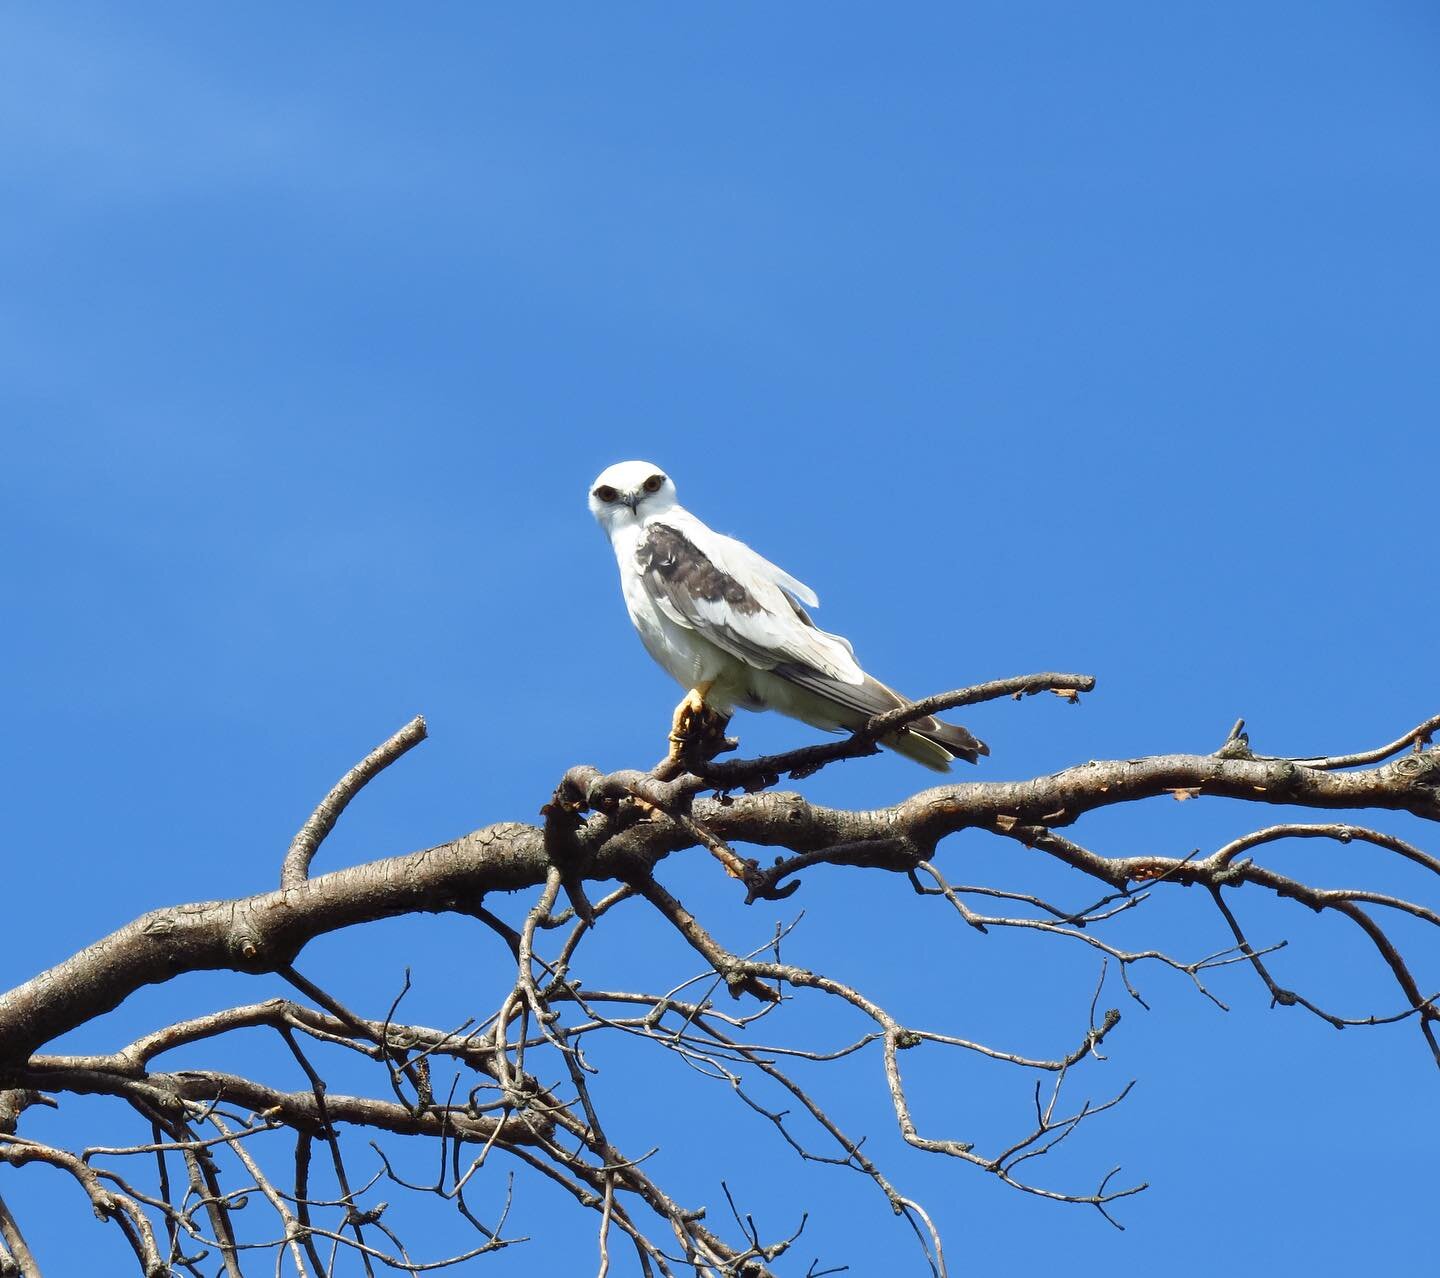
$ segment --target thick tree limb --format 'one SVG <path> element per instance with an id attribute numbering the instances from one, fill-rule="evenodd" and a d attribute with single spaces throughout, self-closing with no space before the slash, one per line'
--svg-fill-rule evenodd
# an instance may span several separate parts
<path id="1" fill-rule="evenodd" d="M 378 1263 L 412 1273 L 463 1262 L 517 1241 L 500 1235 L 511 1193 L 493 1229 L 471 1211 L 464 1192 L 494 1151 L 553 1181 L 597 1216 L 601 1271 L 612 1268 L 611 1240 L 628 1238 L 643 1274 L 763 1278 L 801 1231 L 768 1242 L 724 1187 L 741 1240 L 732 1243 L 663 1190 L 646 1165 L 614 1144 L 589 1085 L 596 1036 L 633 1035 L 727 1086 L 804 1158 L 848 1167 L 868 1177 L 915 1230 L 935 1273 L 947 1272 L 939 1231 L 920 1205 L 903 1196 L 788 1068 L 868 1054 L 889 1094 L 898 1141 L 982 1169 L 1024 1193 L 1094 1208 L 1117 1227 L 1108 1207 L 1144 1187 L 1110 1188 L 1113 1171 L 1084 1193 L 1036 1185 L 1027 1166 L 1127 1095 L 1061 1108 L 1061 1085 L 1100 1051 L 1121 1017 L 1097 1009 L 1110 959 L 1134 999 L 1129 967 L 1154 961 L 1184 974 L 1221 1008 L 1199 977 L 1214 968 L 1248 963 L 1277 1004 L 1303 1006 L 1338 1028 L 1414 1018 L 1440 1065 L 1437 1001 L 1385 928 L 1396 913 L 1440 929 L 1440 907 L 1363 887 L 1323 888 L 1254 861 L 1279 840 L 1319 838 L 1365 845 L 1440 877 L 1440 857 L 1398 837 L 1342 820 L 1269 824 L 1202 856 L 1102 855 L 1061 832 L 1096 809 L 1154 798 L 1212 797 L 1325 811 L 1392 810 L 1440 821 L 1440 751 L 1425 748 L 1440 717 L 1373 751 L 1300 760 L 1254 756 L 1238 722 L 1217 753 L 1095 761 L 1025 781 L 969 780 L 931 788 L 885 809 L 849 812 L 769 790 L 779 779 L 875 752 L 878 740 L 919 714 L 1049 690 L 1071 700 L 1094 684 L 1087 676 L 1045 673 L 962 688 L 878 718 L 846 739 L 753 760 L 711 762 L 717 742 L 699 743 L 677 761 L 691 773 L 569 769 L 544 810 L 544 825 L 495 824 L 448 843 L 309 879 L 309 862 L 351 796 L 425 735 L 417 718 L 335 786 L 291 844 L 280 891 L 152 911 L 0 998 L 0 1162 L 48 1164 L 71 1174 L 100 1214 L 118 1224 L 144 1274 L 198 1273 L 203 1252 L 236 1276 L 250 1247 L 287 1252 L 296 1273 L 330 1273 L 342 1247 L 370 1274 Z M 906 874 L 921 897 L 940 897 L 976 932 L 1007 928 L 1084 944 L 1104 958 L 1085 1029 L 1043 1056 L 899 1022 L 856 979 L 781 960 L 793 923 L 751 950 L 732 951 L 663 884 L 665 858 L 695 846 L 717 856 L 755 901 L 793 894 L 806 870 L 826 864 Z M 316 936 L 396 915 L 438 911 L 474 917 L 502 939 L 511 973 L 497 1012 L 470 1014 L 451 1031 L 398 1023 L 398 995 L 383 1020 L 352 1011 L 293 967 L 297 954 Z M 1238 888 L 1273 894 L 1346 920 L 1372 949 L 1400 990 L 1402 1009 L 1390 1015 L 1338 1016 L 1279 983 L 1265 960 L 1279 943 L 1252 946 L 1233 903 Z M 926 1052 L 951 1048 L 1054 1080 L 1029 1133 L 982 1154 L 963 1133 L 930 1136 L 916 1124 L 901 1055 L 924 1044 Z M 37 1055 L 37 1047 L 113 1008 L 139 987 L 208 968 L 282 975 L 318 1008 L 280 998 L 175 1022 L 104 1055 Z M 623 904 L 669 926 L 702 958 L 705 970 L 664 992 L 594 990 L 569 975 L 578 949 L 614 908 Z M 1099 899 L 1076 910 L 1004 888 L 952 886 L 933 862 L 939 841 L 969 828 L 1022 844 L 1100 883 Z M 1203 886 L 1235 944 L 1187 963 L 1155 948 L 1124 949 L 1094 934 L 1168 885 Z M 109 1096 L 145 1125 L 141 1143 L 98 1142 L 76 1155 L 18 1131 L 27 1106 L 56 1103 L 46 1093 Z M 368 1191 L 383 1178 L 450 1203 L 482 1237 L 443 1261 L 413 1261 Z M 154 1070 L 155 1057 L 257 1027 L 278 1035 L 310 1086 L 296 1091 L 218 1069 Z M 867 1030 L 839 1048 L 754 1043 L 752 1026 L 796 1000 L 821 998 Z M 428 1139 L 439 1149 L 440 1174 L 430 1185 L 404 1181 L 385 1156 L 370 1180 L 357 1176 L 340 1128 Z M 374 1068 L 382 1097 L 332 1092 L 325 1078 L 337 1051 Z M 274 1181 L 258 1154 L 278 1128 L 294 1135 L 293 1194 Z M 0 1203 L 0 1271 L 33 1272 L 16 1224 Z M 272 1211 L 280 1235 L 261 1242 L 231 1223 L 248 1196 Z M 513 926 L 485 895 L 535 889 L 522 922 Z M 756 1079 L 801 1103 L 798 1115 L 766 1105 Z M 130 1180 L 135 1154 L 155 1163 L 159 1191 Z M 592 905 L 583 882 L 619 879 L 625 885 Z M 746 844 L 780 852 L 767 868 L 731 849 Z M 745 1001 L 723 1012 L 711 1001 L 722 987 Z M 839 1152 L 813 1153 L 801 1124 Z M 222 1188 L 222 1164 L 240 1170 L 240 1187 Z M 316 1140 L 334 1169 L 311 1171 Z M 172 1178 L 166 1160 L 180 1156 L 187 1177 Z"/>
<path id="2" fill-rule="evenodd" d="M 139 987 L 195 970 L 271 971 L 291 961 L 307 942 L 325 933 L 402 913 L 468 911 L 481 895 L 542 885 L 549 865 L 541 828 L 504 822 L 475 831 L 453 842 L 308 879 L 298 887 L 225 902 L 199 903 L 152 911 L 0 998 L 0 1062 L 18 1062 L 51 1039 L 112 1008 Z M 724 841 L 787 847 L 802 854 L 844 847 L 852 865 L 857 845 L 891 846 L 901 834 L 927 858 L 940 838 L 964 828 L 1064 827 L 1094 809 L 1182 791 L 1247 801 L 1325 809 L 1388 809 L 1440 820 L 1440 750 L 1413 753 L 1372 769 L 1344 772 L 1314 770 L 1283 760 L 1232 759 L 1181 754 L 1088 763 L 1020 783 L 977 781 L 928 789 L 893 807 L 855 812 L 813 805 L 795 793 L 764 793 L 695 803 L 695 816 Z M 578 833 L 585 880 L 621 878 L 697 841 L 681 824 L 663 819 L 632 824 L 615 835 L 604 816 Z M 1104 859 L 1060 858 L 1117 887 L 1124 882 L 1124 871 Z M 903 857 L 893 856 L 889 868 L 909 868 Z"/>

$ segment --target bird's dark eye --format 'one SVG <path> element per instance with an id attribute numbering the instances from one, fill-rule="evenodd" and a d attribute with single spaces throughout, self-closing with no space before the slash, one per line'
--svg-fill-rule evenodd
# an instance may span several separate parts
<path id="1" fill-rule="evenodd" d="M 608 485 L 604 485 L 594 489 L 594 495 L 603 503 L 612 503 L 618 498 L 618 493 L 616 489 Z"/>
<path id="2" fill-rule="evenodd" d="M 643 487 L 647 493 L 655 493 L 661 488 L 664 482 L 664 476 L 660 474 L 656 474 L 651 476 L 644 482 Z"/>

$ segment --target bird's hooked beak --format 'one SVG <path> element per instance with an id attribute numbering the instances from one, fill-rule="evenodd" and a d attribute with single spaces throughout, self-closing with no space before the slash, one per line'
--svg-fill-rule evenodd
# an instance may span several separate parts
<path id="1" fill-rule="evenodd" d="M 634 515 L 637 513 L 637 506 L 641 496 L 637 493 L 627 493 L 621 495 L 619 499 L 621 503 L 629 507 Z"/>

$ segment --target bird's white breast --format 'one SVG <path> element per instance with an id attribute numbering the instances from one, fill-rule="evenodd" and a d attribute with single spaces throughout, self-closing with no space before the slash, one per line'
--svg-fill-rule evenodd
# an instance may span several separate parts
<path id="1" fill-rule="evenodd" d="M 629 616 L 650 656 L 686 689 L 716 679 L 736 662 L 688 627 L 679 624 L 660 610 L 646 589 L 636 561 L 636 552 L 647 530 L 637 520 L 611 530 L 611 543 L 616 555 L 623 595 Z"/>

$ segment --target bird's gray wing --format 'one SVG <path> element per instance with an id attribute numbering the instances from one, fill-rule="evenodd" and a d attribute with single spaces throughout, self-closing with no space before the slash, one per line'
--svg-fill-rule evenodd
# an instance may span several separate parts
<path id="1" fill-rule="evenodd" d="M 860 684 L 838 681 L 807 665 L 784 663 L 775 667 L 773 673 L 787 681 L 865 716 L 869 719 L 910 704 L 909 699 L 865 673 Z M 899 737 L 916 737 L 939 746 L 948 756 L 976 763 L 979 755 L 989 755 L 989 747 L 964 728 L 930 715 L 915 721 L 899 733 Z M 943 754 L 938 760 L 933 752 L 902 744 L 893 736 L 886 742 L 928 766 L 941 771 L 946 770 Z M 803 622 L 813 627 L 814 623 L 800 605 L 792 599 L 793 608 Z"/>
<path id="2" fill-rule="evenodd" d="M 813 673 L 828 684 L 862 685 L 866 679 L 846 641 L 815 627 L 798 602 L 796 587 L 812 602 L 813 592 L 739 543 L 715 533 L 695 519 L 651 523 L 636 550 L 636 567 L 645 589 L 657 608 L 674 622 L 692 630 L 736 658 L 760 670 L 795 669 Z"/>
<path id="3" fill-rule="evenodd" d="M 687 627 L 736 658 L 867 719 L 910 703 L 905 697 L 866 674 L 857 663 L 847 640 L 818 629 L 786 583 L 800 584 L 738 542 L 713 532 L 691 516 L 649 526 L 636 551 L 636 567 L 646 592 L 658 610 L 679 625 Z M 963 728 L 928 716 L 887 739 L 887 743 L 933 768 L 944 770 L 952 756 L 972 762 L 989 749 Z M 940 748 L 922 747 L 914 738 Z M 808 602 L 815 596 L 805 587 Z"/>

